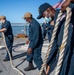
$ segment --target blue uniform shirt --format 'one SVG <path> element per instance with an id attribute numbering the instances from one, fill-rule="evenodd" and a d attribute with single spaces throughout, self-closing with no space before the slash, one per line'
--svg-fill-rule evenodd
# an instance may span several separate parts
<path id="1" fill-rule="evenodd" d="M 45 38 L 47 33 L 48 27 L 48 23 L 43 23 L 42 26 L 42 32 L 43 38 Z"/>
<path id="2" fill-rule="evenodd" d="M 6 28 L 8 30 L 4 31 L 5 36 L 13 35 L 12 30 L 12 28 L 10 22 L 6 20 L 4 24 L 3 23 L 2 28 Z"/>
<path id="3" fill-rule="evenodd" d="M 2 25 L 0 26 L 2 26 L 1 29 L 4 28 L 8 29 L 5 31 L 4 32 L 5 38 L 9 38 L 9 39 L 13 44 L 13 35 L 12 28 L 10 22 L 6 20 L 4 24 Z"/>
<path id="4" fill-rule="evenodd" d="M 52 34 L 53 28 L 54 30 L 54 25 L 52 25 L 48 24 L 48 32 L 47 30 L 48 34 L 48 38 L 49 42 L 50 42 Z"/>
<path id="5" fill-rule="evenodd" d="M 47 26 L 48 23 L 44 23 L 42 24 L 43 30 L 47 30 L 45 29 L 48 28 L 48 24 Z"/>
<path id="6" fill-rule="evenodd" d="M 41 28 L 40 24 L 33 18 L 32 19 L 32 20 L 29 26 L 29 39 L 30 41 L 29 48 L 35 49 L 33 48 L 40 46 L 40 44 L 43 44 L 43 41 Z"/>

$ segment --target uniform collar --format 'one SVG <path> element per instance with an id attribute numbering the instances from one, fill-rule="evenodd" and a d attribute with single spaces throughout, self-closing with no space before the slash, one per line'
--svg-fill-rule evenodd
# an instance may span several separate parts
<path id="1" fill-rule="evenodd" d="M 34 19 L 33 17 L 30 23 L 31 26 L 32 24 Z"/>

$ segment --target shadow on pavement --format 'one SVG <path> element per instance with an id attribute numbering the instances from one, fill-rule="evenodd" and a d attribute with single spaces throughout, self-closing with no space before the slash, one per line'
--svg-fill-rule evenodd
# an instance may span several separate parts
<path id="1" fill-rule="evenodd" d="M 13 60 L 16 59 L 23 57 L 27 55 L 27 52 L 26 52 L 13 56 Z"/>

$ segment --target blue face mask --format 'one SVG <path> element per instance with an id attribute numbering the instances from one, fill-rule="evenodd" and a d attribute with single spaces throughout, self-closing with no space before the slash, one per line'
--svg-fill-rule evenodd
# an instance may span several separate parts
<path id="1" fill-rule="evenodd" d="M 52 18 L 50 16 L 49 18 L 45 17 L 44 20 L 47 24 L 48 23 L 51 22 Z"/>

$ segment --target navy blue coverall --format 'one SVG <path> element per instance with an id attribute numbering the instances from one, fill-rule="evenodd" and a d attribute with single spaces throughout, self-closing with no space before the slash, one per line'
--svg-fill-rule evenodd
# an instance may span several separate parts
<path id="1" fill-rule="evenodd" d="M 12 49 L 13 41 L 13 37 L 12 28 L 10 22 L 6 20 L 4 24 L 0 26 L 3 26 L 0 28 L 6 28 L 8 30 L 4 31 L 4 32 L 6 44 L 11 55 L 12 57 Z M 5 58 L 8 59 L 9 59 L 9 58 L 8 51 Z"/>
<path id="2" fill-rule="evenodd" d="M 54 30 L 54 25 L 48 24 L 48 28 L 47 32 L 48 34 L 48 38 L 49 42 L 50 42 L 52 34 L 53 28 Z"/>
<path id="3" fill-rule="evenodd" d="M 41 56 L 41 52 L 43 43 L 42 33 L 40 24 L 33 18 L 32 19 L 32 20 L 29 26 L 29 37 L 30 43 L 29 44 L 29 48 L 32 48 L 32 53 L 27 55 L 27 61 L 30 61 L 33 56 L 34 61 L 40 71 L 40 69 L 42 64 L 43 64 Z M 31 57 L 31 58 L 30 59 L 30 57 Z"/>
<path id="4" fill-rule="evenodd" d="M 68 31 L 69 32 L 68 35 L 67 44 L 65 49 L 64 56 L 63 60 L 64 60 L 62 65 L 61 70 L 59 75 L 74 75 L 74 4 L 70 4 L 69 6 L 72 10 L 72 15 L 69 28 Z M 64 28 L 62 26 L 62 32 Z M 61 34 L 58 36 L 59 39 Z M 60 42 L 59 40 L 58 44 Z"/>
<path id="5" fill-rule="evenodd" d="M 74 75 L 74 4 L 70 4 L 70 6 L 69 6 L 72 10 L 72 15 L 69 28 L 68 31 L 68 37 L 67 42 L 64 53 L 63 61 L 61 69 L 59 75 Z M 57 35 L 55 36 L 57 36 L 55 41 L 57 42 L 55 42 L 56 46 L 55 48 L 53 44 L 54 49 L 52 49 L 50 55 L 52 56 L 50 57 L 49 55 L 48 63 L 51 67 L 52 63 L 53 65 L 55 61 L 54 59 L 58 59 L 58 55 L 56 58 L 57 52 L 59 52 L 59 48 L 61 45 L 63 37 L 63 33 L 64 29 L 65 18 L 62 18 L 64 19 L 60 22 L 59 27 L 57 33 Z M 55 17 L 57 17 L 57 14 L 59 13 L 56 13 Z M 56 21 L 56 18 L 55 19 Z"/>
<path id="6" fill-rule="evenodd" d="M 42 35 L 43 33 L 43 38 L 45 38 L 47 33 L 48 27 L 48 23 L 44 23 L 42 24 L 43 30 Z"/>
<path id="7" fill-rule="evenodd" d="M 48 37 L 49 43 L 52 35 L 52 33 L 54 26 L 55 25 L 50 25 L 50 23 L 45 23 L 47 24 L 43 23 L 42 28 L 43 26 L 43 38 L 45 38 L 47 32 L 48 36 Z"/>

